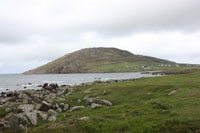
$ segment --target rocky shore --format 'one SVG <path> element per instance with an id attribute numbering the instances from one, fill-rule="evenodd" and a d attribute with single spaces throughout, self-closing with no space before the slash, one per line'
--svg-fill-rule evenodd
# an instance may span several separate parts
<path id="1" fill-rule="evenodd" d="M 56 84 L 50 84 L 46 83 L 42 85 L 41 89 L 37 90 L 25 90 L 10 92 L 2 92 L 0 98 L 0 108 L 2 112 L 1 111 L 0 120 L 0 129 L 7 130 L 7 129 L 12 130 L 27 130 L 31 128 L 32 127 L 37 126 L 38 122 L 38 119 L 40 119 L 51 122 L 56 121 L 58 115 L 62 112 L 70 112 L 86 108 L 93 108 L 93 109 L 100 106 L 112 106 L 112 102 L 109 101 L 104 99 L 101 99 L 97 96 L 89 96 L 89 95 L 83 98 L 85 99 L 78 99 L 77 102 L 80 103 L 81 101 L 85 101 L 85 105 L 75 106 L 71 106 L 70 104 L 66 103 L 66 97 L 72 94 L 77 87 L 89 85 L 93 83 L 84 83 L 79 86 L 71 86 L 65 85 L 59 86 Z M 110 81 L 95 81 L 99 83 L 103 83 L 118 82 L 118 80 L 114 80 Z M 81 120 L 90 119 L 86 117 L 82 118 L 79 119 Z M 87 90 L 82 93 L 88 93 L 92 90 Z M 104 95 L 108 92 L 104 91 L 103 94 Z"/>
<path id="2" fill-rule="evenodd" d="M 93 82 L 89 83 L 83 83 L 77 86 L 73 86 L 65 85 L 59 86 L 56 84 L 51 84 L 45 83 L 42 85 L 40 85 L 41 89 L 35 90 L 31 89 L 16 91 L 5 92 L 1 92 L 0 99 L 0 129 L 7 130 L 7 129 L 12 130 L 28 130 L 33 127 L 38 125 L 38 118 L 48 122 L 53 122 L 57 120 L 58 113 L 67 112 L 71 112 L 82 109 L 86 108 L 90 108 L 94 109 L 101 106 L 113 106 L 112 102 L 105 99 L 101 99 L 98 95 L 87 95 L 83 98 L 76 99 L 79 104 L 84 100 L 84 105 L 80 104 L 77 106 L 73 106 L 66 102 L 66 98 L 73 93 L 79 87 L 87 86 L 93 84 Z M 125 79 L 121 80 L 100 80 L 94 81 L 97 83 L 108 83 L 124 81 L 136 80 L 138 79 Z M 89 94 L 92 90 L 88 89 L 81 92 L 85 94 Z M 90 118 L 82 117 L 78 120 L 85 120 Z M 107 91 L 103 90 L 102 95 L 106 95 Z"/>

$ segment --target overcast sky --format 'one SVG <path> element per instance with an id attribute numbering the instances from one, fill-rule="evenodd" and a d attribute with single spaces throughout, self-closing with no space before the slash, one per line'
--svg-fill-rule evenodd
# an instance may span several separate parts
<path id="1" fill-rule="evenodd" d="M 170 60 L 180 63 L 189 63 L 200 64 L 200 0 L 0 0 L 0 73 L 20 73 L 39 66 L 66 54 L 82 48 L 93 47 L 115 47 L 129 51 L 135 54 L 147 55 Z"/>

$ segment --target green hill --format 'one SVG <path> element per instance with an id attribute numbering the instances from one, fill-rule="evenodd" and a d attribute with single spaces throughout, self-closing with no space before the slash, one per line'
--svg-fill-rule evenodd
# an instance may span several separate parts
<path id="1" fill-rule="evenodd" d="M 51 74 L 72 73 L 76 73 L 107 72 L 130 72 L 135 71 L 152 70 L 163 69 L 165 68 L 160 66 L 162 66 L 175 67 L 176 63 L 174 62 L 169 61 L 152 57 L 145 56 L 139 55 L 135 55 L 127 51 L 122 50 L 115 48 L 86 48 L 66 55 L 51 62 L 35 69 L 26 72 L 23 74 Z"/>

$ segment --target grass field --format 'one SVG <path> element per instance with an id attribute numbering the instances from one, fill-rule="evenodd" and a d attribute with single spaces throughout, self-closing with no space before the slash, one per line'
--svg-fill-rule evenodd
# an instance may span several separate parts
<path id="1" fill-rule="evenodd" d="M 94 109 L 88 108 L 72 112 L 60 113 L 56 122 L 48 123 L 45 121 L 40 121 L 37 127 L 32 128 L 29 132 L 54 133 L 72 132 L 83 133 L 97 133 L 95 132 L 114 133 L 118 132 L 127 133 L 200 133 L 200 72 L 196 72 L 189 74 L 157 77 L 145 78 L 129 81 L 124 81 L 113 83 L 94 83 L 91 85 L 77 88 L 73 94 L 67 97 L 65 102 L 73 106 L 78 105 L 85 105 L 85 101 L 83 99 L 86 95 L 97 95 L 102 98 L 113 102 L 113 106 L 109 107 L 105 106 Z M 81 121 L 77 118 L 89 116 L 91 120 L 85 121 Z M 174 90 L 176 90 L 175 94 L 168 96 L 168 93 Z M 88 94 L 82 92 L 89 89 L 93 91 Z M 104 90 L 108 91 L 106 95 L 101 94 Z M 79 104 L 77 103 L 77 98 L 83 101 Z"/>

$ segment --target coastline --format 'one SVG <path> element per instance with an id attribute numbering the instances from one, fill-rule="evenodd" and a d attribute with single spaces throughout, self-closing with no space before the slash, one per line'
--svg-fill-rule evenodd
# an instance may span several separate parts
<path id="1" fill-rule="evenodd" d="M 195 95 L 190 96 L 190 94 L 197 94 L 194 92 L 198 91 L 198 88 L 193 88 L 186 91 L 191 81 L 193 86 L 199 85 L 198 79 L 199 72 L 189 74 L 179 75 L 162 76 L 145 78 L 102 81 L 99 81 L 85 83 L 75 86 L 70 86 L 66 85 L 60 86 L 56 84 L 43 84 L 40 90 L 23 90 L 5 94 L 0 97 L 0 123 L 1 127 L 0 131 L 4 131 L 11 130 L 9 131 L 36 132 L 41 130 L 45 132 L 54 129 L 54 133 L 64 127 L 63 126 L 71 131 L 78 129 L 85 131 L 84 125 L 87 125 L 90 121 L 94 126 L 99 124 L 102 125 L 106 122 L 109 126 L 114 125 L 115 129 L 119 126 L 117 123 L 123 124 L 124 121 L 129 123 L 129 121 L 121 120 L 125 114 L 127 118 L 140 123 L 138 129 L 127 127 L 125 126 L 126 131 L 132 131 L 138 132 L 145 129 L 145 130 L 150 131 L 148 124 L 147 120 L 151 118 L 152 115 L 157 115 L 154 117 L 161 117 L 161 120 L 154 119 L 151 125 L 157 124 L 161 122 L 165 122 L 165 118 L 172 116 L 171 112 L 184 113 L 178 109 L 177 111 L 174 105 L 182 103 L 184 105 L 192 99 L 198 99 L 199 97 Z M 193 104 L 189 104 L 193 112 L 186 115 L 192 115 L 198 113 L 193 106 Z M 98 129 L 98 125 L 97 127 L 87 127 L 90 128 L 94 128 L 94 131 L 108 131 L 105 129 Z M 184 95 L 188 95 L 185 100 L 177 103 Z M 192 123 L 193 129 L 198 130 Z M 174 114 L 174 119 L 179 117 Z M 184 115 L 180 115 L 186 119 Z M 130 123 L 135 125 L 135 122 Z M 71 122 L 73 125 L 69 126 Z M 188 91 L 192 91 L 189 94 Z M 161 112 L 156 114 L 155 112 Z M 83 126 L 79 126 L 80 123 Z M 187 128 L 191 130 L 191 127 Z M 115 131 L 113 128 L 111 131 Z M 154 128 L 159 128 L 159 126 Z"/>

